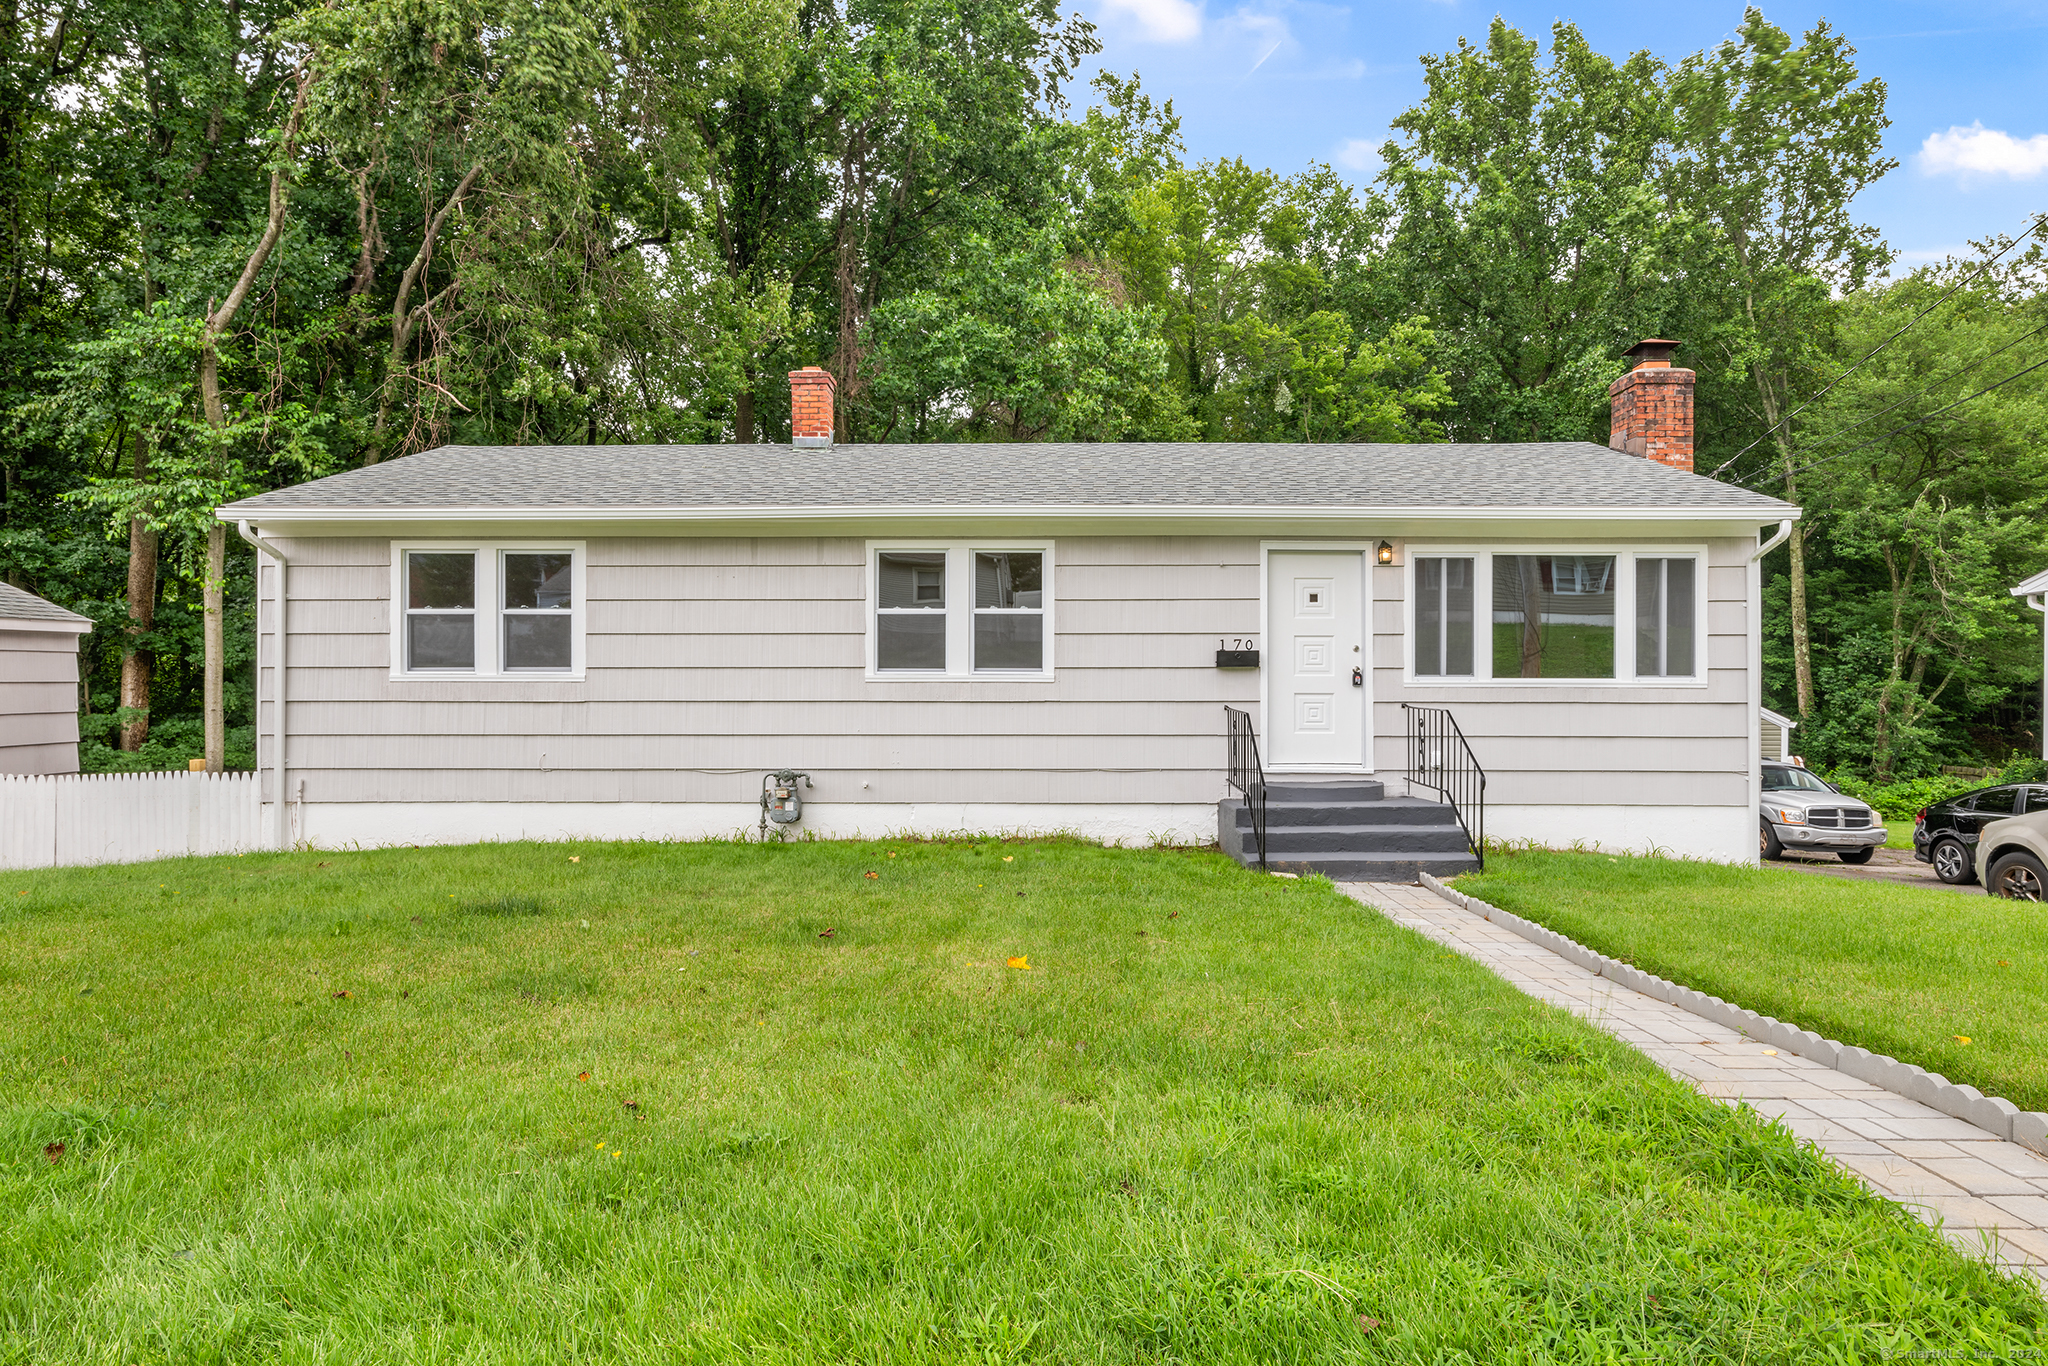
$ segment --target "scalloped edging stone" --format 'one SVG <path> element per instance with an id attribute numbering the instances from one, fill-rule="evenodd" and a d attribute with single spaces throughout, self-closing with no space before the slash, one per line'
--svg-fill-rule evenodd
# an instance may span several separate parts
<path id="1" fill-rule="evenodd" d="M 1805 1057 L 1925 1105 L 2043 1155 L 2048 1155 L 2048 1113 L 2021 1110 L 2004 1098 L 1987 1096 L 1971 1085 L 1952 1083 L 1937 1073 L 1822 1036 L 1669 981 L 1593 951 L 1553 931 L 1459 891 L 1425 872 L 1420 884 L 1446 900 L 1609 980 L 1791 1053 Z"/>

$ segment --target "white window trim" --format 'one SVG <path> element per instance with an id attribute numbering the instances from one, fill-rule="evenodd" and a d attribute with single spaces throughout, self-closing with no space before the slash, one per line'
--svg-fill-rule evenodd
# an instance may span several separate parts
<path id="1" fill-rule="evenodd" d="M 1055 678 L 1056 612 L 1054 542 L 994 537 L 972 540 L 871 539 L 865 543 L 865 677 L 871 682 L 953 681 L 1002 682 L 1051 682 Z M 973 556 L 978 552 L 1036 553 L 1042 555 L 1044 666 L 1037 670 L 975 670 L 972 666 L 974 602 Z M 878 555 L 885 552 L 944 553 L 947 582 L 945 670 L 880 670 L 877 665 Z"/>
<path id="2" fill-rule="evenodd" d="M 587 552 L 584 541 L 442 539 L 392 542 L 390 580 L 390 676 L 391 680 L 465 682 L 488 681 L 507 683 L 581 681 L 585 675 L 585 647 Z M 408 552 L 476 552 L 478 565 L 477 614 L 478 667 L 468 670 L 434 669 L 411 670 L 406 667 L 406 629 L 407 605 L 405 565 Z M 568 553 L 571 557 L 571 666 L 568 670 L 507 669 L 502 668 L 503 556 L 507 553 L 543 552 Z"/>
<path id="3" fill-rule="evenodd" d="M 1710 564 L 1706 545 L 1698 543 L 1587 544 L 1467 543 L 1428 544 L 1410 541 L 1403 547 L 1403 682 L 1414 688 L 1583 688 L 1706 689 L 1711 669 L 1707 631 Z M 1611 556 L 1615 557 L 1615 676 L 1606 678 L 1550 678 L 1494 677 L 1491 672 L 1492 556 L 1496 555 Z M 1635 676 L 1635 560 L 1639 558 L 1694 558 L 1698 564 L 1694 608 L 1695 674 L 1681 677 Z M 1473 676 L 1417 674 L 1416 561 L 1423 558 L 1470 557 L 1475 560 L 1475 631 Z"/>

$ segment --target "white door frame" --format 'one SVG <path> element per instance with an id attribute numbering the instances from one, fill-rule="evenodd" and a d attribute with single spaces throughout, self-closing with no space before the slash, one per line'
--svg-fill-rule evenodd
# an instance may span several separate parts
<path id="1" fill-rule="evenodd" d="M 1339 764 L 1270 766 L 1271 773 L 1370 775 L 1374 770 L 1373 680 L 1374 540 L 1321 541 L 1261 541 L 1259 545 L 1259 631 L 1266 648 L 1259 672 L 1260 723 L 1268 725 L 1270 750 L 1270 719 L 1272 715 L 1269 656 L 1272 644 L 1270 632 L 1270 554 L 1275 551 L 1356 552 L 1361 558 L 1361 635 L 1360 660 L 1365 685 L 1358 690 L 1363 711 L 1361 733 L 1361 764 Z"/>

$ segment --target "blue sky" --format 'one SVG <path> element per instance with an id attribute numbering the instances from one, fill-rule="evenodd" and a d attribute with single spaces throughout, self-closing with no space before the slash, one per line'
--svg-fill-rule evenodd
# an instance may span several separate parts
<path id="1" fill-rule="evenodd" d="M 1450 50 L 1462 34 L 1481 42 L 1495 13 L 1546 44 L 1552 23 L 1561 18 L 1577 23 L 1596 49 L 1616 58 L 1643 47 L 1672 61 L 1733 36 L 1744 6 L 1724 0 L 1658 0 L 1651 4 L 1590 0 L 1572 5 L 1448 0 L 1339 4 L 1307 0 L 1080 0 L 1080 8 L 1101 28 L 1104 66 L 1141 74 L 1148 93 L 1174 100 L 1191 158 L 1238 157 L 1288 174 L 1325 160 L 1362 182 L 1371 178 L 1391 119 L 1421 94 L 1419 54 Z M 1856 201 L 1856 208 L 1901 254 L 1902 268 L 1940 257 L 1992 232 L 2015 232 L 2048 202 L 2048 1 L 1932 0 L 1927 3 L 1762 6 L 1767 19 L 1797 35 L 1824 16 L 1856 46 L 1861 69 L 1889 86 L 1887 150 L 1901 166 Z"/>

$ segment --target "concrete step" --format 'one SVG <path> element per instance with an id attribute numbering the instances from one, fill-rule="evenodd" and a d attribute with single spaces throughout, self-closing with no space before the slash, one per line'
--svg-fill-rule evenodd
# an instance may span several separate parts
<path id="1" fill-rule="evenodd" d="M 1328 825 L 1267 828 L 1268 859 L 1314 855 L 1338 856 L 1423 853 L 1464 853 L 1469 847 L 1463 829 L 1455 823 L 1436 825 Z"/>
<path id="2" fill-rule="evenodd" d="M 1320 873 L 1338 882 L 1416 882 L 1424 871 L 1443 879 L 1478 869 L 1478 860 L 1469 852 L 1372 855 L 1325 855 L 1306 857 L 1275 858 L 1269 852 L 1268 867 L 1270 871 L 1294 873 Z"/>
<path id="3" fill-rule="evenodd" d="M 1267 809 L 1267 827 L 1357 824 L 1408 824 L 1421 825 L 1456 824 L 1455 814 L 1448 804 L 1413 798 L 1401 797 L 1366 803 L 1278 802 L 1268 798 Z M 1249 828 L 1250 817 L 1246 807 L 1238 819 Z"/>
<path id="4" fill-rule="evenodd" d="M 1319 779 L 1269 778 L 1267 782 L 1268 802 L 1349 802 L 1381 800 L 1385 794 L 1385 783 L 1370 779 Z"/>

